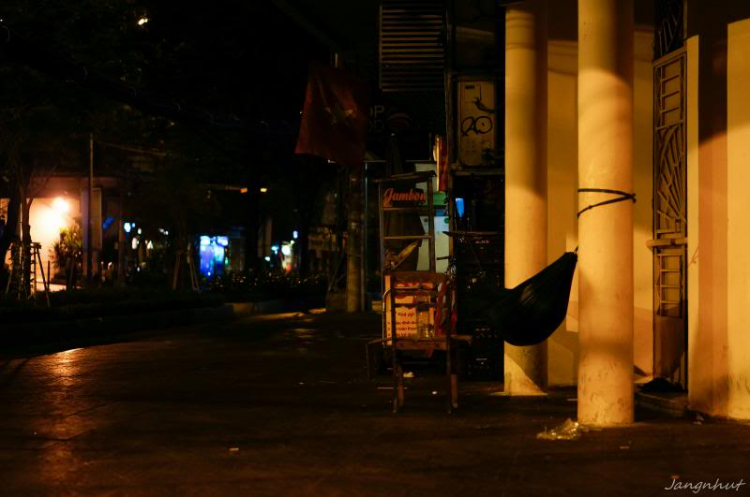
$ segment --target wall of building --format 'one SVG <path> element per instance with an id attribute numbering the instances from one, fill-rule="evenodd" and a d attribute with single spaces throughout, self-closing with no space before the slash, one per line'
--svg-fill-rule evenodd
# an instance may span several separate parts
<path id="1" fill-rule="evenodd" d="M 54 258 L 51 254 L 54 243 L 59 240 L 60 229 L 68 228 L 80 222 L 80 203 L 78 198 L 64 195 L 56 196 L 43 196 L 34 199 L 29 212 L 30 224 L 30 232 L 32 241 L 41 245 L 40 251 L 41 265 L 48 282 L 50 277 L 48 270 L 49 267 L 53 274 L 56 270 Z M 42 290 L 42 282 L 40 268 L 37 273 L 38 289 Z M 10 250 L 6 255 L 5 263 L 10 265 Z"/>
<path id="2" fill-rule="evenodd" d="M 750 78 L 750 18 L 728 24 L 727 105 L 727 217 L 728 221 L 727 232 L 728 297 L 727 364 L 728 377 L 727 414 L 734 418 L 750 419 L 750 336 L 747 331 L 750 318 L 750 266 L 747 261 L 750 245 L 750 194 L 750 92 L 746 89 Z"/>
<path id="3" fill-rule="evenodd" d="M 726 198 L 727 180 L 726 157 L 727 95 L 726 62 L 727 50 L 725 6 L 719 5 L 717 10 L 689 11 L 689 16 L 700 15 L 703 19 L 699 37 L 698 84 L 698 134 L 699 144 L 698 155 L 699 167 L 698 172 L 699 194 L 697 199 L 688 199 L 688 205 L 698 209 L 700 247 L 698 271 L 699 284 L 697 300 L 700 304 L 697 320 L 697 333 L 688 344 L 689 348 L 697 351 L 688 367 L 689 382 L 688 389 L 691 408 L 715 415 L 726 415 L 727 291 L 727 221 Z M 697 302 L 689 302 L 690 307 Z"/>
<path id="4" fill-rule="evenodd" d="M 688 6 L 690 38 L 688 42 L 689 97 L 696 109 L 689 114 L 688 182 L 689 252 L 691 259 L 688 270 L 689 296 L 689 337 L 688 394 L 690 408 L 714 415 L 738 419 L 750 419 L 750 352 L 747 325 L 750 314 L 750 267 L 747 263 L 747 248 L 750 242 L 750 219 L 746 216 L 750 206 L 750 172 L 747 161 L 750 156 L 750 96 L 746 90 L 750 71 L 750 4 L 737 0 L 720 0 L 711 6 L 693 1 Z"/>
<path id="5" fill-rule="evenodd" d="M 699 363 L 697 354 L 698 350 L 708 350 L 711 345 L 705 334 L 700 334 L 698 324 L 700 302 L 699 297 L 700 279 L 699 275 L 700 259 L 699 255 L 700 223 L 698 212 L 700 190 L 699 181 L 699 152 L 700 146 L 698 117 L 699 87 L 699 41 L 697 35 L 686 40 L 687 68 L 687 85 L 686 89 L 687 105 L 687 175 L 688 246 L 687 250 L 689 261 L 687 266 L 688 332 L 688 390 L 691 398 L 702 388 L 703 379 L 695 368 Z"/>
<path id="6" fill-rule="evenodd" d="M 42 264 L 46 277 L 49 278 L 48 267 L 52 270 L 53 275 L 56 271 L 54 259 L 50 253 L 55 242 L 59 240 L 60 230 L 76 225 L 81 228 L 86 225 L 87 208 L 86 199 L 88 183 L 86 177 L 61 176 L 46 177 L 43 187 L 32 201 L 29 215 L 30 232 L 32 241 L 41 244 L 40 255 Z M 95 201 L 95 218 L 95 223 L 98 228 L 94 227 L 94 239 L 102 239 L 102 225 L 106 215 L 119 216 L 117 209 L 103 210 L 103 204 Z M 102 189 L 117 190 L 117 179 L 110 177 L 98 177 L 95 184 L 96 191 L 101 192 Z M 116 237 L 119 226 L 119 220 L 110 226 L 110 235 Z M 37 278 L 41 290 L 41 273 L 38 273 Z M 117 201 L 109 200 L 109 206 L 117 205 Z M 6 259 L 11 256 L 8 252 Z M 53 286 L 53 290 L 60 289 Z"/>
<path id="7" fill-rule="evenodd" d="M 80 204 L 79 199 L 65 196 L 35 198 L 31 206 L 29 216 L 31 229 L 30 233 L 33 241 L 41 244 L 40 255 L 45 276 L 49 279 L 48 266 L 53 274 L 56 272 L 55 261 L 51 254 L 54 243 L 59 240 L 60 230 L 72 227 L 80 220 Z M 37 273 L 38 284 L 41 291 L 41 273 Z"/>
<path id="8" fill-rule="evenodd" d="M 550 23 L 548 53 L 548 256 L 550 262 L 567 250 L 573 250 L 577 245 L 578 176 L 577 93 L 577 6 L 575 1 L 548 2 Z M 646 247 L 646 241 L 652 238 L 652 112 L 653 104 L 652 75 L 653 33 L 649 26 L 639 25 L 634 36 L 634 184 L 637 197 L 634 214 L 634 306 L 635 322 L 634 359 L 637 370 L 647 375 L 653 371 L 653 267 L 652 254 Z M 578 294 L 576 277 L 566 320 L 549 341 L 549 385 L 574 385 L 577 377 L 578 347 Z"/>
<path id="9" fill-rule="evenodd" d="M 634 154 L 634 186 L 638 201 L 634 207 L 634 355 L 635 367 L 644 375 L 650 375 L 653 370 L 653 255 L 646 245 L 647 241 L 653 238 L 653 213 L 652 209 L 653 181 L 653 30 L 642 26 L 636 28 L 634 39 Z"/>

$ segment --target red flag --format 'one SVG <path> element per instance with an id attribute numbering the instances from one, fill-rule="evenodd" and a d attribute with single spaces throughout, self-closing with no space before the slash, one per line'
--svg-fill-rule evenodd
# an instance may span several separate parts
<path id="1" fill-rule="evenodd" d="M 364 160 L 365 146 L 369 114 L 369 96 L 366 84 L 361 80 L 340 70 L 318 63 L 311 63 L 304 107 L 296 149 L 296 154 L 308 154 L 322 157 L 347 166 L 360 166 Z"/>

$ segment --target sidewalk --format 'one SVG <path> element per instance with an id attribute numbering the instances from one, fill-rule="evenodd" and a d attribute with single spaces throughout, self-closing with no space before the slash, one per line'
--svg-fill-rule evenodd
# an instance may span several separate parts
<path id="1" fill-rule="evenodd" d="M 366 379 L 364 344 L 381 333 L 379 315 L 288 314 L 242 318 L 230 323 L 202 325 L 137 340 L 35 357 L 21 357 L 0 363 L 0 480 L 7 495 L 290 495 L 444 495 L 467 496 L 603 495 L 642 496 L 670 494 L 675 482 L 737 483 L 750 480 L 750 425 L 693 421 L 639 409 L 634 426 L 585 433 L 576 441 L 538 440 L 537 433 L 575 417 L 575 390 L 553 390 L 547 398 L 519 399 L 497 395 L 499 384 L 462 383 L 460 410 L 451 416 L 445 412 L 444 377 L 417 375 L 409 381 L 404 412 L 391 413 L 391 378 Z M 746 484 L 733 494 L 750 494 Z"/>

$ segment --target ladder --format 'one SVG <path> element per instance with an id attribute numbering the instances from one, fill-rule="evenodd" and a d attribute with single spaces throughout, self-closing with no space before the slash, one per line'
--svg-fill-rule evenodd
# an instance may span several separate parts
<path id="1" fill-rule="evenodd" d="M 41 281 L 47 306 L 50 307 L 49 292 L 49 285 L 40 256 L 41 244 L 33 242 L 29 244 L 14 242 L 11 246 L 11 269 L 5 291 L 6 295 L 12 296 L 19 300 L 26 299 L 35 301 L 38 293 L 38 275 L 41 275 Z M 26 271 L 26 256 L 27 248 L 30 255 L 28 259 L 28 266 L 29 282 L 28 287 L 24 282 Z"/>

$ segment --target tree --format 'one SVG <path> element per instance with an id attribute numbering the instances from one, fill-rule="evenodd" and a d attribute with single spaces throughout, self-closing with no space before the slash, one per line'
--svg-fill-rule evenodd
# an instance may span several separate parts
<path id="1" fill-rule="evenodd" d="M 155 160 L 155 167 L 182 174 L 185 168 L 193 171 L 183 177 L 199 181 L 247 184 L 245 224 L 249 247 L 254 248 L 253 238 L 257 230 L 258 183 L 268 176 L 278 176 L 276 168 L 291 152 L 303 96 L 309 54 L 327 53 L 298 29 L 289 29 L 288 20 L 268 2 L 237 3 L 229 0 L 219 0 L 194 12 L 182 3 L 102 0 L 59 0 L 36 5 L 20 0 L 6 0 L 0 7 L 0 18 L 31 40 L 85 65 L 92 72 L 162 96 L 176 106 L 187 104 L 210 110 L 208 123 L 218 114 L 257 124 L 242 134 L 209 126 L 203 128 L 144 114 L 126 105 L 87 93 L 78 88 L 4 59 L 0 60 L 0 77 L 22 73 L 23 79 L 3 94 L 7 101 L 0 102 L 0 107 L 14 106 L 19 102 L 34 108 L 38 103 L 22 93 L 28 82 L 35 81 L 59 128 L 48 135 L 57 137 L 77 157 L 70 162 L 81 170 L 86 161 L 81 142 L 93 131 L 98 142 L 119 143 L 161 149 L 170 160 Z M 289 123 L 278 137 L 263 131 L 263 121 Z M 19 161 L 23 174 L 15 174 L 13 182 L 37 175 L 29 161 Z M 39 153 L 38 146 L 19 142 L 21 149 L 32 155 Z M 155 169 L 155 176 L 165 177 Z"/>
<path id="2" fill-rule="evenodd" d="M 84 160 L 85 142 L 82 138 L 94 130 L 112 114 L 127 112 L 121 105 L 79 92 L 76 88 L 30 68 L 26 61 L 17 61 L 12 53 L 1 53 L 0 78 L 3 82 L 3 91 L 0 95 L 0 166 L 5 185 L 5 193 L 10 198 L 7 226 L 0 238 L 0 261 L 4 259 L 10 245 L 17 237 L 19 216 L 21 220 L 21 240 L 25 255 L 20 262 L 22 267 L 29 268 L 30 227 L 28 223 L 30 206 L 52 172 L 61 169 L 76 170 L 88 162 Z M 123 78 L 137 79 L 138 75 L 138 57 L 131 39 L 136 35 L 128 26 L 136 26 L 134 6 L 112 1 L 75 0 L 46 3 L 41 7 L 28 2 L 8 0 L 0 8 L 0 17 L 15 30 L 55 54 L 54 50 L 59 50 L 59 58 L 70 56 L 104 71 L 115 72 Z M 29 273 L 24 275 L 24 287 L 28 287 Z"/>
<path id="3" fill-rule="evenodd" d="M 4 260 L 8 249 L 13 242 L 21 242 L 23 250 L 19 252 L 19 259 L 14 262 L 23 268 L 30 268 L 30 239 L 29 212 L 34 198 L 44 186 L 51 173 L 62 163 L 70 159 L 67 149 L 61 145 L 61 123 L 56 116 L 58 108 L 44 90 L 44 83 L 32 72 L 20 68 L 12 72 L 3 70 L 0 74 L 11 91 L 3 93 L 0 102 L 0 171 L 5 180 L 6 192 L 9 198 L 7 226 L 0 238 L 0 260 Z M 26 270 L 23 276 L 23 295 L 28 294 L 30 275 Z M 21 219 L 20 240 L 17 234 Z"/>
<path id="4" fill-rule="evenodd" d="M 73 227 L 61 230 L 59 240 L 55 242 L 51 250 L 55 263 L 57 269 L 64 272 L 67 290 L 75 287 L 77 275 L 76 273 L 78 264 L 81 260 L 83 251 L 82 237 L 81 228 L 75 225 Z M 49 275 L 50 279 L 53 275 Z"/>

